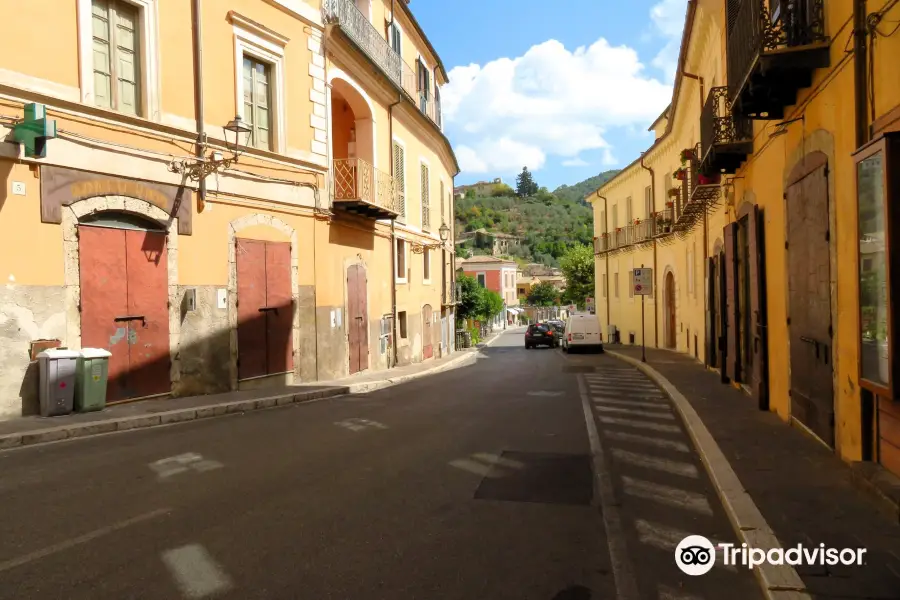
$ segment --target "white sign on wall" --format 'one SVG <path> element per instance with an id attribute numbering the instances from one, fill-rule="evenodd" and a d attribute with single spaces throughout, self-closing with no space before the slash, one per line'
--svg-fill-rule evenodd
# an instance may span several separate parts
<path id="1" fill-rule="evenodd" d="M 652 268 L 637 268 L 633 270 L 633 279 L 632 283 L 634 295 L 651 295 L 653 283 L 652 272 Z"/>

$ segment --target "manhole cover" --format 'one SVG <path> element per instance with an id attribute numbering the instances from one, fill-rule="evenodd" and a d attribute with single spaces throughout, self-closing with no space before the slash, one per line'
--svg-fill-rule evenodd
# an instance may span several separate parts
<path id="1" fill-rule="evenodd" d="M 588 506 L 592 503 L 593 489 L 592 463 L 589 455 L 574 455 L 505 451 L 479 486 L 475 493 L 474 499 Z M 516 469 L 506 466 L 516 464 Z"/>
<path id="2" fill-rule="evenodd" d="M 562 368 L 563 372 L 568 373 L 592 373 L 595 371 L 595 367 L 589 366 L 584 366 L 577 365 L 573 366 L 565 366 Z"/>

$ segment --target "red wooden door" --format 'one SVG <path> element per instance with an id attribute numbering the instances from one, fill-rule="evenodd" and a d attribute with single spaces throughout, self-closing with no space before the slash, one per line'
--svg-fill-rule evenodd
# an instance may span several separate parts
<path id="1" fill-rule="evenodd" d="M 676 348 L 677 336 L 675 324 L 676 318 L 675 289 L 674 276 L 671 272 L 666 275 L 665 283 L 666 307 L 666 320 L 667 334 L 666 345 L 670 348 Z"/>
<path id="2" fill-rule="evenodd" d="M 168 279 L 166 237 L 165 233 L 136 230 L 125 230 L 125 247 L 127 266 L 128 310 L 129 322 L 129 370 L 128 385 L 131 397 L 139 397 L 167 393 L 170 388 L 170 366 L 168 300 Z"/>
<path id="3" fill-rule="evenodd" d="M 291 279 L 291 248 L 289 243 L 270 242 L 242 239 L 237 239 L 236 244 L 238 335 L 238 378 L 243 379 L 288 372 L 293 369 L 293 313 Z"/>
<path id="4" fill-rule="evenodd" d="M 351 374 L 364 370 L 368 368 L 368 326 L 367 303 L 367 281 L 364 268 L 360 265 L 353 265 L 348 268 L 347 274 L 348 296 L 348 337 L 350 370 Z"/>
<path id="5" fill-rule="evenodd" d="M 82 347 L 104 348 L 110 351 L 107 401 L 112 402 L 126 399 L 168 393 L 170 386 L 169 327 L 167 297 L 168 278 L 167 271 L 166 238 L 165 233 L 100 227 L 81 226 L 79 230 L 81 289 Z"/>
<path id="6" fill-rule="evenodd" d="M 425 305 L 423 308 L 423 358 L 426 359 L 433 357 L 432 319 L 433 319 L 432 309 L 430 305 Z"/>
<path id="7" fill-rule="evenodd" d="M 266 284 L 266 305 L 265 309 L 267 342 L 267 373 L 272 374 L 290 372 L 293 368 L 293 313 L 291 281 L 291 243 L 266 242 L 266 258 L 265 262 Z"/>
<path id="8" fill-rule="evenodd" d="M 111 352 L 108 365 L 108 385 L 107 398 L 110 402 L 127 398 L 127 378 L 129 367 L 128 334 L 128 322 L 117 322 L 116 318 L 128 314 L 125 239 L 125 230 L 83 226 L 78 228 L 79 238 L 82 347 L 102 348 Z"/>

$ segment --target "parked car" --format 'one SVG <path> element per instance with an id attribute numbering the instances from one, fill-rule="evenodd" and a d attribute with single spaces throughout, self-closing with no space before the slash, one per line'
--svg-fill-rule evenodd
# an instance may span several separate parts
<path id="1" fill-rule="evenodd" d="M 530 349 L 539 346 L 547 346 L 552 348 L 559 347 L 560 339 L 552 326 L 546 323 L 536 323 L 529 326 L 525 333 L 525 348 Z"/>
<path id="2" fill-rule="evenodd" d="M 603 347 L 600 329 L 600 323 L 596 316 L 591 314 L 577 314 L 571 316 L 567 322 L 564 335 L 562 341 L 562 348 L 564 352 L 569 352 L 575 349 L 593 349 L 603 353 Z"/>

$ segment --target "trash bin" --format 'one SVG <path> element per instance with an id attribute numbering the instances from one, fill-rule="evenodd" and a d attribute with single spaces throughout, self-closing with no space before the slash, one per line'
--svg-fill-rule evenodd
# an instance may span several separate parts
<path id="1" fill-rule="evenodd" d="M 78 352 L 64 349 L 48 349 L 38 354 L 40 387 L 39 392 L 40 414 L 44 417 L 65 415 L 72 412 L 76 382 L 76 371 Z"/>
<path id="2" fill-rule="evenodd" d="M 108 364 L 111 354 L 108 350 L 93 348 L 85 348 L 80 351 L 78 359 L 75 401 L 75 410 L 79 412 L 87 412 L 101 410 L 105 407 L 108 377 Z"/>

